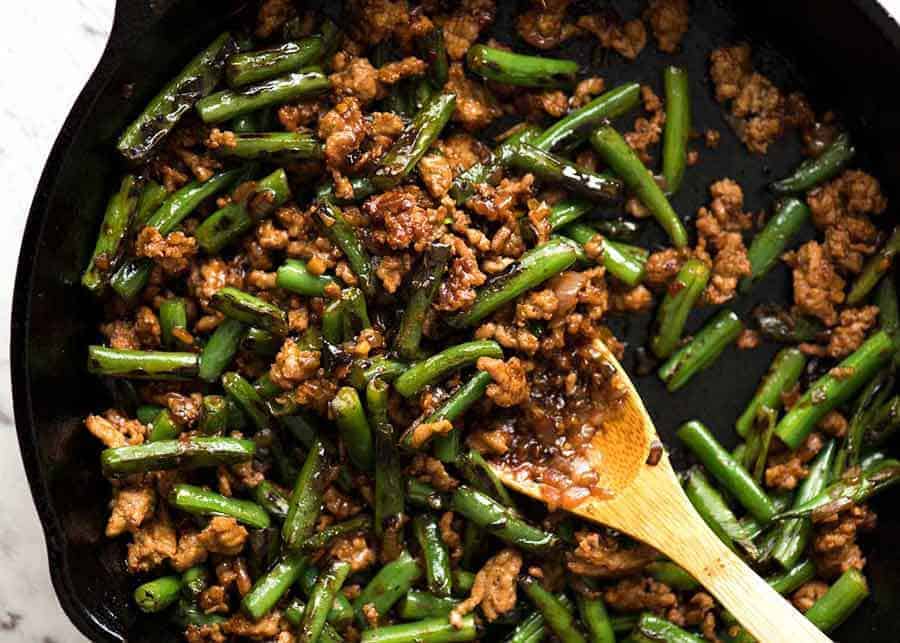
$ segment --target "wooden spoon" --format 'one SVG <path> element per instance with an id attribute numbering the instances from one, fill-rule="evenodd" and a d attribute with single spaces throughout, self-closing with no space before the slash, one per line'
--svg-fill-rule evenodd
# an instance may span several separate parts
<path id="1" fill-rule="evenodd" d="M 762 643 L 790 643 L 825 642 L 830 640 L 721 542 L 692 507 L 673 471 L 667 454 L 663 451 L 654 426 L 639 395 L 624 370 L 612 354 L 607 354 L 608 361 L 616 370 L 617 385 L 625 395 L 620 412 L 618 408 L 593 437 L 588 457 L 599 476 L 601 488 L 613 494 L 608 498 L 590 496 L 570 511 L 582 518 L 614 528 L 654 547 L 686 570 L 713 594 L 746 629 Z M 520 471 L 495 464 L 494 468 L 507 486 L 538 500 L 542 499 L 540 484 L 527 479 Z M 659 459 L 655 464 L 648 464 L 652 448 Z"/>

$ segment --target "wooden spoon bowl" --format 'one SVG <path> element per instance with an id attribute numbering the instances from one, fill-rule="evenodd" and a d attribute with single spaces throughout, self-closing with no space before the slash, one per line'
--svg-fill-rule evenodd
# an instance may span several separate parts
<path id="1" fill-rule="evenodd" d="M 615 369 L 613 384 L 624 396 L 593 437 L 586 457 L 597 474 L 602 493 L 592 494 L 570 511 L 584 519 L 611 527 L 653 546 L 691 574 L 752 634 L 762 643 L 790 643 L 825 642 L 830 640 L 751 569 L 717 537 L 696 512 L 683 491 L 644 404 L 625 371 L 612 354 L 606 348 L 606 359 Z M 541 485 L 526 478 L 511 468 L 495 463 L 496 472 L 507 486 L 538 500 L 543 498 Z"/>

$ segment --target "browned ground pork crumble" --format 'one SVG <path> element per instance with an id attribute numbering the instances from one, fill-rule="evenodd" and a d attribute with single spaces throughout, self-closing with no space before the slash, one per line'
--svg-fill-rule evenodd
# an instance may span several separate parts
<path id="1" fill-rule="evenodd" d="M 425 1 L 413 7 L 404 0 L 349 0 L 344 41 L 325 65 L 332 87 L 324 96 L 281 105 L 275 111 L 280 130 L 313 132 L 322 142 L 323 159 L 286 165 L 292 187 L 332 181 L 337 198 L 353 200 L 352 178 L 370 174 L 404 130 L 406 119 L 383 109 L 381 101 L 395 85 L 430 74 L 415 40 L 441 26 L 450 60 L 446 90 L 457 95 L 451 126 L 419 162 L 411 180 L 345 207 L 342 212 L 375 260 L 374 274 L 388 302 L 407 294 L 410 273 L 432 242 L 446 243 L 451 253 L 448 269 L 422 327 L 426 342 L 441 342 L 440 317 L 470 308 L 480 287 L 550 235 L 550 207 L 567 194 L 511 169 L 483 184 L 460 206 L 448 195 L 455 177 L 490 156 L 490 144 L 475 137 L 504 116 L 545 124 L 579 108 L 610 87 L 602 76 L 583 78 L 570 90 L 527 90 L 484 81 L 468 73 L 464 57 L 474 42 L 484 41 L 498 11 L 494 0 Z M 693 248 L 654 247 L 642 285 L 630 288 L 607 273 L 601 264 L 604 239 L 599 234 L 584 246 L 592 266 L 578 264 L 484 319 L 470 337 L 495 340 L 507 353 L 503 359 L 480 357 L 474 369 L 491 375 L 486 394 L 463 419 L 416 423 L 412 438 L 414 448 L 454 429 L 465 430 L 465 445 L 540 483 L 549 509 L 543 526 L 555 532 L 566 518 L 557 509 L 572 508 L 588 496 L 605 494 L 583 453 L 621 397 L 615 374 L 599 349 L 605 344 L 620 358 L 625 348 L 606 326 L 609 316 L 647 311 L 667 290 L 684 262 L 693 256 L 708 265 L 712 274 L 701 304 L 718 305 L 730 301 L 750 268 L 746 244 L 759 216 L 745 210 L 743 188 L 726 176 L 708 186 L 709 202 L 695 213 Z M 150 281 L 133 306 L 110 299 L 99 331 L 114 349 L 157 349 L 161 346 L 160 303 L 176 295 L 187 301 L 188 325 L 177 338 L 195 352 L 225 318 L 209 302 L 225 285 L 243 289 L 287 310 L 290 334 L 270 361 L 241 348 L 232 367 L 250 379 L 267 373 L 287 401 L 328 419 L 330 401 L 349 376 L 349 367 L 327 368 L 323 353 L 300 346 L 298 336 L 320 325 L 325 305 L 359 281 L 340 249 L 321 231 L 311 199 L 292 200 L 260 220 L 231 253 L 203 255 L 193 234 L 202 217 L 231 202 L 246 203 L 250 213 L 264 213 L 273 198 L 250 181 L 201 208 L 177 230 L 166 235 L 149 226 L 138 231 L 133 252 L 154 262 Z M 126 538 L 128 572 L 158 575 L 207 563 L 214 574 L 197 602 L 203 613 L 224 615 L 223 624 L 188 626 L 183 637 L 193 643 L 253 640 L 292 643 L 296 635 L 280 606 L 255 623 L 239 610 L 257 575 L 249 566 L 251 531 L 229 516 L 196 521 L 168 506 L 166 496 L 176 482 L 203 484 L 227 496 L 247 496 L 261 481 L 277 477 L 268 460 L 220 467 L 210 477 L 192 472 L 156 472 L 114 480 L 106 536 Z M 653 612 L 717 642 L 721 610 L 706 592 L 676 590 L 653 578 L 644 568 L 660 554 L 619 534 L 579 523 L 560 558 L 539 560 L 511 546 L 481 557 L 471 592 L 449 615 L 456 626 L 472 611 L 480 622 L 493 622 L 516 607 L 519 574 L 532 575 L 554 592 L 570 577 L 584 577 L 615 613 Z M 876 219 L 888 206 L 877 180 L 860 170 L 848 170 L 805 195 L 818 236 L 781 257 L 792 271 L 795 314 L 818 318 L 827 331 L 799 347 L 813 357 L 836 360 L 857 349 L 877 324 L 877 306 L 846 306 L 847 287 L 880 242 Z M 788 94 L 754 69 L 750 45 L 736 44 L 710 52 L 712 90 L 738 137 L 753 154 L 764 154 L 795 127 L 809 153 L 819 153 L 839 128 L 831 113 L 819 120 L 801 93 Z M 576 16 L 571 0 L 533 0 L 515 20 L 517 35 L 532 48 L 549 51 L 574 38 L 584 38 L 630 62 L 652 41 L 661 52 L 677 53 L 690 29 L 688 0 L 649 0 L 640 15 L 621 16 L 611 10 Z M 146 174 L 172 192 L 194 178 L 203 182 L 224 166 L 216 152 L 235 147 L 235 135 L 225 124 L 211 129 L 189 115 L 145 166 Z M 809 553 L 822 580 L 866 564 L 856 536 L 875 527 L 875 515 L 865 504 L 849 505 L 837 513 L 816 516 Z M 846 435 L 848 419 L 837 411 L 828 414 L 796 453 L 774 445 L 766 462 L 762 483 L 772 491 L 793 491 L 809 474 L 809 464 L 829 437 Z M 142 401 L 169 408 L 184 437 L 197 433 L 203 389 L 194 384 L 156 382 L 137 386 Z M 664 102 L 650 86 L 642 86 L 640 112 L 624 138 L 648 166 L 658 159 L 666 115 Z M 291 0 L 262 0 L 253 31 L 262 44 L 277 44 L 289 22 L 294 34 L 314 34 L 317 19 Z M 313 561 L 343 560 L 363 574 L 398 555 L 366 533 L 341 536 L 310 556 Z M 374 482 L 357 473 L 352 494 L 328 485 L 316 530 L 371 511 Z M 142 444 L 150 428 L 113 407 L 85 419 L 85 427 L 107 447 Z M 400 430 L 435 411 L 464 379 L 457 375 L 408 400 L 392 393 L 389 417 Z M 277 288 L 275 271 L 287 257 L 305 260 L 309 272 L 337 278 L 322 297 L 302 297 Z M 424 452 L 406 459 L 404 473 L 445 493 L 460 487 L 453 468 Z M 355 359 L 385 354 L 390 348 L 390 329 L 380 322 L 340 348 Z M 465 536 L 459 513 L 440 513 L 440 534 L 455 566 L 462 563 Z M 817 578 L 789 597 L 805 612 L 828 587 Z M 692 135 L 712 151 L 728 133 L 707 128 Z M 397 48 L 397 59 L 376 67 L 372 48 L 382 43 Z M 389 624 L 394 617 L 362 605 L 362 616 L 370 626 Z M 594 152 L 585 148 L 574 157 L 580 166 L 603 170 Z M 759 332 L 748 328 L 737 345 L 750 351 L 764 341 Z M 639 219 L 650 215 L 643 203 L 632 197 L 622 211 Z M 340 631 L 345 640 L 359 640 L 358 623 Z M 351 601 L 361 590 L 356 578 L 342 590 Z M 801 394 L 797 388 L 783 398 L 789 408 Z"/>

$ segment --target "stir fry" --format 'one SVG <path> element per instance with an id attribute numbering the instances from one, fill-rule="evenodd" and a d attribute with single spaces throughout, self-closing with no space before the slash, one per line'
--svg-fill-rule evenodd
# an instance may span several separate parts
<path id="1" fill-rule="evenodd" d="M 619 357 L 638 349 L 672 396 L 701 380 L 723 352 L 781 343 L 768 373 L 734 425 L 738 446 L 729 452 L 704 425 L 703 409 L 676 434 L 696 463 L 682 475 L 686 495 L 715 533 L 826 633 L 840 625 L 869 594 L 858 536 L 876 525 L 868 499 L 900 480 L 900 462 L 884 452 L 900 422 L 895 370 L 900 316 L 891 268 L 900 235 L 875 225 L 888 206 L 877 179 L 854 166 L 855 147 L 838 119 L 756 71 L 751 47 L 727 42 L 709 53 L 709 81 L 672 64 L 651 71 L 662 93 L 636 81 L 613 86 L 554 50 L 570 39 L 588 42 L 608 58 L 636 66 L 645 47 L 676 54 L 690 36 L 688 0 L 649 0 L 643 15 L 578 14 L 568 1 L 535 1 L 515 19 L 517 42 L 492 39 L 495 0 L 413 4 L 403 0 L 349 0 L 339 20 L 303 11 L 290 0 L 262 0 L 254 17 L 217 37 L 168 83 L 122 134 L 116 147 L 131 169 L 111 197 L 82 284 L 104 304 L 97 342 L 88 348 L 88 371 L 112 383 L 113 404 L 84 423 L 105 448 L 98 458 L 113 491 L 106 536 L 123 540 L 137 608 L 174 624 L 187 641 L 367 642 L 533 641 L 753 641 L 690 575 L 646 545 L 565 513 L 588 497 L 606 494 L 586 453 L 620 399 L 602 345 Z M 807 157 L 792 174 L 773 181 L 767 213 L 745 212 L 742 186 L 727 176 L 707 186 L 709 202 L 695 213 L 676 212 L 671 197 L 693 181 L 692 168 L 726 136 L 741 142 L 749 164 L 789 139 L 801 140 Z M 740 315 L 733 303 L 758 287 L 781 264 L 793 275 L 793 301 Z M 642 347 L 624 345 L 607 325 L 610 318 L 656 311 Z M 714 94 L 732 128 L 720 132 L 692 118 L 692 96 Z M 491 466 L 497 462 L 540 484 L 543 504 L 505 489 Z M 658 230 L 663 246 L 641 243 L 649 229 Z M 706 322 L 690 333 L 698 308 Z"/>

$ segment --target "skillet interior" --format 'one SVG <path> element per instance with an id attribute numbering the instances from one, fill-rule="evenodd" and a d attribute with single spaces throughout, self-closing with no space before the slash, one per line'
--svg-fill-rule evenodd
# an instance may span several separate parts
<path id="1" fill-rule="evenodd" d="M 85 374 L 85 349 L 94 337 L 99 310 L 78 285 L 106 200 L 124 169 L 114 154 L 114 138 L 153 93 L 231 17 L 218 10 L 213 16 L 205 4 L 167 0 L 120 0 L 108 50 L 71 113 L 47 163 L 31 211 L 21 251 L 13 306 L 12 361 L 16 419 L 22 452 L 34 497 L 45 529 L 55 589 L 67 614 L 90 640 L 164 641 L 174 634 L 159 618 L 140 617 L 129 603 L 132 581 L 124 572 L 124 543 L 103 538 L 109 485 L 99 475 L 98 444 L 81 427 L 85 413 L 102 407 L 108 396 L 99 383 Z M 613 57 L 594 59 L 586 38 L 563 49 L 612 85 L 629 79 L 660 86 L 661 65 L 671 62 L 688 67 L 692 82 L 695 127 L 721 129 L 723 142 L 715 152 L 699 146 L 701 164 L 688 170 L 688 179 L 673 203 L 684 218 L 707 201 L 707 186 L 717 178 L 732 177 L 742 185 L 750 212 L 770 207 L 773 197 L 763 188 L 771 178 L 784 175 L 800 158 L 798 146 L 790 135 L 766 156 L 750 159 L 730 130 L 708 87 L 707 56 L 714 47 L 747 39 L 753 44 L 756 66 L 780 86 L 805 90 L 819 111 L 830 108 L 840 111 L 863 152 L 857 162 L 878 177 L 892 202 L 900 197 L 894 187 L 900 179 L 900 124 L 893 109 L 893 78 L 900 63 L 900 28 L 871 0 L 729 3 L 718 0 L 694 0 L 690 28 L 682 51 L 675 56 L 660 55 L 651 42 L 634 64 Z M 714 366 L 676 395 L 668 395 L 654 375 L 634 378 L 678 466 L 688 462 L 671 436 L 681 421 L 696 417 L 707 423 L 728 446 L 735 440 L 731 427 L 766 369 L 777 347 L 767 344 L 753 351 L 728 350 Z M 864 541 L 873 596 L 837 634 L 838 640 L 896 641 L 900 615 L 895 608 L 900 594 L 900 517 L 889 512 L 898 494 L 880 498 L 879 528 Z M 781 266 L 734 308 L 744 314 L 760 301 L 786 301 L 790 294 L 789 272 Z M 646 339 L 648 317 L 615 321 L 616 335 L 640 346 Z M 493 35 L 511 43 L 516 3 L 500 0 Z M 636 16 L 645 0 L 618 0 L 610 4 L 626 17 Z M 688 330 L 696 329 L 713 311 L 705 308 L 693 314 Z M 585 14 L 594 3 L 581 1 L 574 11 Z M 663 240 L 652 230 L 644 243 Z M 236 1 L 227 5 L 237 13 L 245 3 Z M 633 351 L 624 362 L 633 373 Z M 337 3 L 323 3 L 331 14 Z"/>

